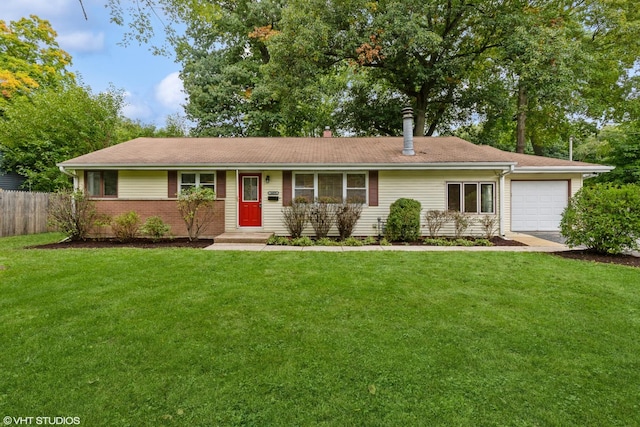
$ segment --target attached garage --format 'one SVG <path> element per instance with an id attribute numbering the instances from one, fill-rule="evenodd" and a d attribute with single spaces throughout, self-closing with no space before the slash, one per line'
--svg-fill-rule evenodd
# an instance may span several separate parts
<path id="1" fill-rule="evenodd" d="M 569 195 L 569 180 L 550 180 L 546 181 L 511 181 L 511 231 L 558 231 L 560 227 L 561 216 L 568 203 Z"/>

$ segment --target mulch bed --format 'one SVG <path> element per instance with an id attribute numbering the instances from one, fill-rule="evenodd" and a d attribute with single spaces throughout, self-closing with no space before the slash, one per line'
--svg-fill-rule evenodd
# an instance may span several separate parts
<path id="1" fill-rule="evenodd" d="M 141 238 L 126 242 L 122 242 L 111 239 L 91 239 L 75 241 L 67 241 L 35 246 L 30 248 L 41 249 L 66 249 L 70 248 L 87 249 L 110 248 L 140 248 L 144 249 L 163 248 L 203 248 L 209 246 L 214 243 L 212 239 L 201 239 L 190 241 L 186 238 L 163 239 L 156 241 L 149 239 Z"/>
<path id="2" fill-rule="evenodd" d="M 86 249 L 109 248 L 140 248 L 144 249 L 163 248 L 191 248 L 200 249 L 213 244 L 213 239 L 202 239 L 190 241 L 186 238 L 163 239 L 158 241 L 140 238 L 127 242 L 121 242 L 110 239 L 89 239 L 82 241 L 67 241 L 42 245 L 31 247 L 37 249 L 64 249 L 71 248 Z M 609 263 L 636 267 L 640 267 L 640 258 L 632 255 L 603 255 L 587 250 L 571 250 L 565 251 L 552 252 L 553 255 L 565 258 L 592 262 Z M 490 240 L 496 246 L 527 246 L 519 241 L 504 239 L 500 237 L 495 237 Z M 416 245 L 421 245 L 421 242 L 415 242 Z"/>
<path id="3" fill-rule="evenodd" d="M 640 258 L 632 255 L 619 254 L 617 255 L 607 255 L 599 254 L 589 250 L 572 250 L 568 251 L 564 251 L 554 252 L 553 254 L 560 257 L 592 262 L 607 263 L 636 267 L 640 267 Z"/>

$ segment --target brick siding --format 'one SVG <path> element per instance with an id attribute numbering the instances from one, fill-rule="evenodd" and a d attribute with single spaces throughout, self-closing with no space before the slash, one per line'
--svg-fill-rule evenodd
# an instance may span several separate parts
<path id="1" fill-rule="evenodd" d="M 95 202 L 98 215 L 106 215 L 113 217 L 127 212 L 134 211 L 140 216 L 142 225 L 149 216 L 158 216 L 171 227 L 170 233 L 175 237 L 187 237 L 188 235 L 184 221 L 178 212 L 176 200 L 96 200 Z M 214 217 L 212 222 L 201 235 L 202 238 L 212 238 L 224 232 L 225 228 L 225 222 L 224 218 L 225 210 L 225 201 L 219 200 L 214 202 Z M 111 228 L 107 226 L 105 227 L 95 227 L 91 235 L 94 237 L 112 237 Z"/>

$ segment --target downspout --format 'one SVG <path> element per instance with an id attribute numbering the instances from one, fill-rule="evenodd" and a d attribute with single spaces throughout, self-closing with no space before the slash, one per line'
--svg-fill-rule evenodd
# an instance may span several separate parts
<path id="1" fill-rule="evenodd" d="M 504 228 L 505 206 L 505 176 L 513 172 L 515 167 L 514 165 L 510 165 L 509 170 L 504 171 L 500 173 L 499 178 L 499 190 L 500 194 L 499 207 L 499 233 L 502 238 L 505 234 Z"/>
<path id="2" fill-rule="evenodd" d="M 73 178 L 73 188 L 74 190 L 78 190 L 79 186 L 79 179 L 76 173 L 72 173 L 66 170 L 63 166 L 59 166 L 59 170 L 64 174 L 69 176 Z"/>

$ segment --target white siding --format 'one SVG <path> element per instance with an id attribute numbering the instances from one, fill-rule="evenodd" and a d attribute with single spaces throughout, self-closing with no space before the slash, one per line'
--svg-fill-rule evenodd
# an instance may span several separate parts
<path id="1" fill-rule="evenodd" d="M 118 199 L 168 199 L 168 175 L 166 171 L 135 171 L 121 170 L 118 174 Z"/>
<path id="2" fill-rule="evenodd" d="M 237 230 L 237 223 L 238 225 L 237 217 L 238 201 L 237 178 L 235 171 L 226 171 L 226 187 L 225 208 L 225 231 L 233 231 Z"/>

